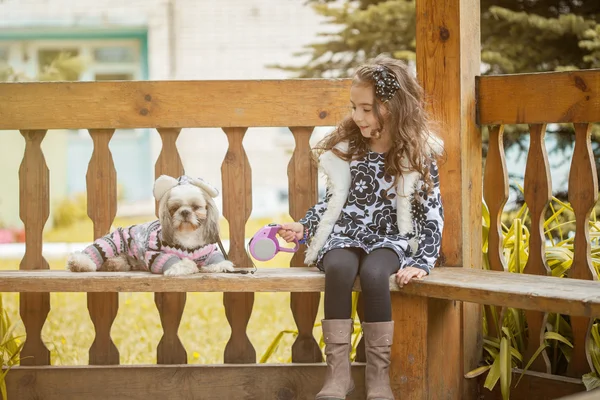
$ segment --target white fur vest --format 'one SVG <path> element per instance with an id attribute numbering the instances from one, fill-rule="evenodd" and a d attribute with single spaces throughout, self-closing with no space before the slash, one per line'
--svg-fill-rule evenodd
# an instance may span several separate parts
<path id="1" fill-rule="evenodd" d="M 328 191 L 330 195 L 326 209 L 321 217 L 318 227 L 306 251 L 304 263 L 308 265 L 314 264 L 320 251 L 333 229 L 334 224 L 338 219 L 346 202 L 350 189 L 351 183 L 350 162 L 342 160 L 331 151 L 326 151 L 319 158 L 319 167 L 326 177 Z M 397 223 L 400 234 L 405 236 L 413 233 L 413 224 L 411 204 L 416 186 L 420 179 L 419 172 L 408 169 L 408 161 L 403 157 L 400 162 L 404 169 L 396 187 L 396 199 Z M 429 144 L 433 153 L 441 154 L 444 145 L 440 139 L 431 134 Z M 348 142 L 341 142 L 335 147 L 342 152 L 347 152 Z M 417 246 L 411 246 L 415 251 Z"/>

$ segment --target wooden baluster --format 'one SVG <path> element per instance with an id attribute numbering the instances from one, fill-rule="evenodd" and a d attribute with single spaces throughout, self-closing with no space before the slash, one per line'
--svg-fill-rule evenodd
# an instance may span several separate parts
<path id="1" fill-rule="evenodd" d="M 575 143 L 570 172 L 568 193 L 570 202 L 574 210 L 576 222 L 576 231 L 574 239 L 574 253 L 573 262 L 568 274 L 569 278 L 578 279 L 599 280 L 591 261 L 591 248 L 589 234 L 589 217 L 598 199 L 598 184 L 594 157 L 591 145 L 591 124 L 575 124 Z M 587 342 L 591 333 L 592 319 L 585 317 L 571 316 L 571 323 L 573 335 L 573 351 L 571 360 L 568 367 L 568 375 L 579 378 L 583 375 L 593 370 L 593 366 L 590 353 L 586 352 Z"/>
<path id="2" fill-rule="evenodd" d="M 41 147 L 41 143 L 46 134 L 46 130 L 24 130 L 20 132 L 25 140 L 26 145 L 23 159 L 19 169 L 20 191 L 20 217 L 24 224 L 26 247 L 25 253 L 20 265 L 20 270 L 49 269 L 49 265 L 42 254 L 43 234 L 44 226 L 49 216 L 49 171 Z M 41 332 L 50 309 L 50 293 L 20 293 L 20 313 L 26 332 L 26 340 L 21 355 L 21 365 L 50 365 L 50 353 L 41 339 Z"/>
<path id="3" fill-rule="evenodd" d="M 89 132 L 94 144 L 94 149 L 89 163 L 86 177 L 87 193 L 87 212 L 94 225 L 94 240 L 108 233 L 116 215 L 117 207 L 117 187 L 116 172 L 111 152 L 109 147 L 109 143 L 114 133 L 114 129 L 90 129 Z M 118 293 L 87 293 L 87 303 L 90 317 L 95 328 L 95 338 L 89 350 L 89 365 L 98 365 L 119 364 L 120 360 L 118 351 L 111 337 L 111 328 L 118 313 L 119 301 Z"/>
<path id="4" fill-rule="evenodd" d="M 530 145 L 527 160 L 524 187 L 524 197 L 530 211 L 531 223 L 531 229 L 529 247 L 529 256 L 523 272 L 529 274 L 546 275 L 550 272 L 546 264 L 544 235 L 543 231 L 544 213 L 551 199 L 551 180 L 549 166 L 544 141 L 546 124 L 535 124 L 530 126 Z M 547 314 L 539 311 L 525 310 L 528 327 L 528 346 L 525 355 L 525 363 L 529 360 L 542 343 L 547 319 Z M 541 353 L 541 359 L 539 355 L 530 367 L 534 370 L 550 373 L 550 363 L 546 350 Z"/>
<path id="5" fill-rule="evenodd" d="M 163 335 L 157 347 L 157 364 L 187 364 L 187 353 L 178 335 L 178 331 L 185 306 L 186 300 L 186 293 L 175 293 L 155 293 L 155 301 L 160 317 L 163 330 Z M 155 176 L 166 175 L 176 178 L 184 174 L 184 168 L 177 149 L 176 144 L 177 139 L 180 133 L 180 129 L 166 128 L 156 129 L 160 135 L 162 143 L 162 147 L 155 166 Z M 156 212 L 158 217 L 158 204 L 156 204 Z"/>
<path id="6" fill-rule="evenodd" d="M 237 268 L 248 268 L 252 265 L 245 249 L 245 225 L 251 213 L 252 205 L 251 170 L 242 142 L 247 128 L 223 128 L 228 138 L 229 146 L 221 169 L 222 173 L 223 193 L 223 213 L 229 224 L 230 247 L 228 253 L 229 258 Z M 231 327 L 231 335 L 224 352 L 224 363 L 256 363 L 256 352 L 247 335 L 247 327 L 252 311 L 254 300 L 254 293 L 223 293 L 223 301 L 227 319 Z"/>
<path id="7" fill-rule="evenodd" d="M 486 162 L 484 180 L 484 199 L 488 207 L 490 218 L 490 227 L 488 241 L 488 257 L 491 270 L 500 271 L 505 271 L 507 270 L 503 254 L 503 237 L 501 223 L 501 215 L 509 194 L 508 177 L 503 142 L 503 135 L 504 125 L 491 127 L 489 134 L 489 144 Z M 495 337 L 500 337 L 500 330 L 506 309 L 505 307 L 485 306 L 485 310 L 487 315 L 488 335 Z"/>
<path id="8" fill-rule="evenodd" d="M 304 216 L 306 211 L 315 204 L 318 198 L 317 169 L 315 164 L 311 160 L 310 154 L 311 150 L 309 142 L 314 127 L 292 127 L 290 129 L 295 139 L 295 150 L 288 166 L 289 200 L 289 209 L 290 215 L 296 222 Z M 320 292 L 315 293 L 290 293 L 290 302 L 292 313 L 298 329 L 298 335 L 292 347 L 292 362 L 303 363 L 311 363 L 323 361 L 322 353 L 313 335 L 313 329 L 320 301 Z M 303 244 L 300 249 L 295 253 L 290 263 L 291 267 L 304 267 L 304 253 L 305 248 Z"/>

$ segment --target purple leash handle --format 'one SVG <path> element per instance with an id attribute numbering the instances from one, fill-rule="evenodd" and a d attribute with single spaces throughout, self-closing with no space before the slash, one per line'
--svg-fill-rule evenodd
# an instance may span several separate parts
<path id="1" fill-rule="evenodd" d="M 296 239 L 294 239 L 295 247 L 293 248 L 284 247 L 279 245 L 279 243 L 277 244 L 278 250 L 279 251 L 291 253 L 297 252 L 300 246 L 298 240 Z"/>

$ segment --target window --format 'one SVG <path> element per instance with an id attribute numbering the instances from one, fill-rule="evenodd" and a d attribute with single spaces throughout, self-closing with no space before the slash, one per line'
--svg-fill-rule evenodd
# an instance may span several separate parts
<path id="1" fill-rule="evenodd" d="M 139 59 L 139 55 L 132 47 L 118 46 L 108 46 L 104 47 L 99 47 L 94 49 L 94 58 L 96 62 L 101 63 L 124 63 L 137 62 Z"/>
<path id="2" fill-rule="evenodd" d="M 115 42 L 113 43 L 100 43 L 90 46 L 90 53 L 92 60 L 89 67 L 89 80 L 137 80 L 142 79 L 141 74 L 141 57 L 139 44 L 134 42 L 127 42 L 119 43 Z"/>

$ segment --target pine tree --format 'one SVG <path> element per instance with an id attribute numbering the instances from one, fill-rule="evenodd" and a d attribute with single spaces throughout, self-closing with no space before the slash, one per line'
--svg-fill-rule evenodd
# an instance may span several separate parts
<path id="1" fill-rule="evenodd" d="M 482 61 L 489 65 L 488 74 L 554 71 L 600 67 L 600 0 L 481 0 Z M 387 53 L 396 58 L 411 60 L 415 58 L 415 0 L 308 0 L 318 14 L 325 16 L 329 22 L 340 27 L 335 33 L 321 33 L 322 41 L 308 45 L 299 55 L 310 55 L 310 62 L 301 66 L 275 66 L 292 72 L 299 77 L 347 77 L 356 65 L 380 53 Z"/>

